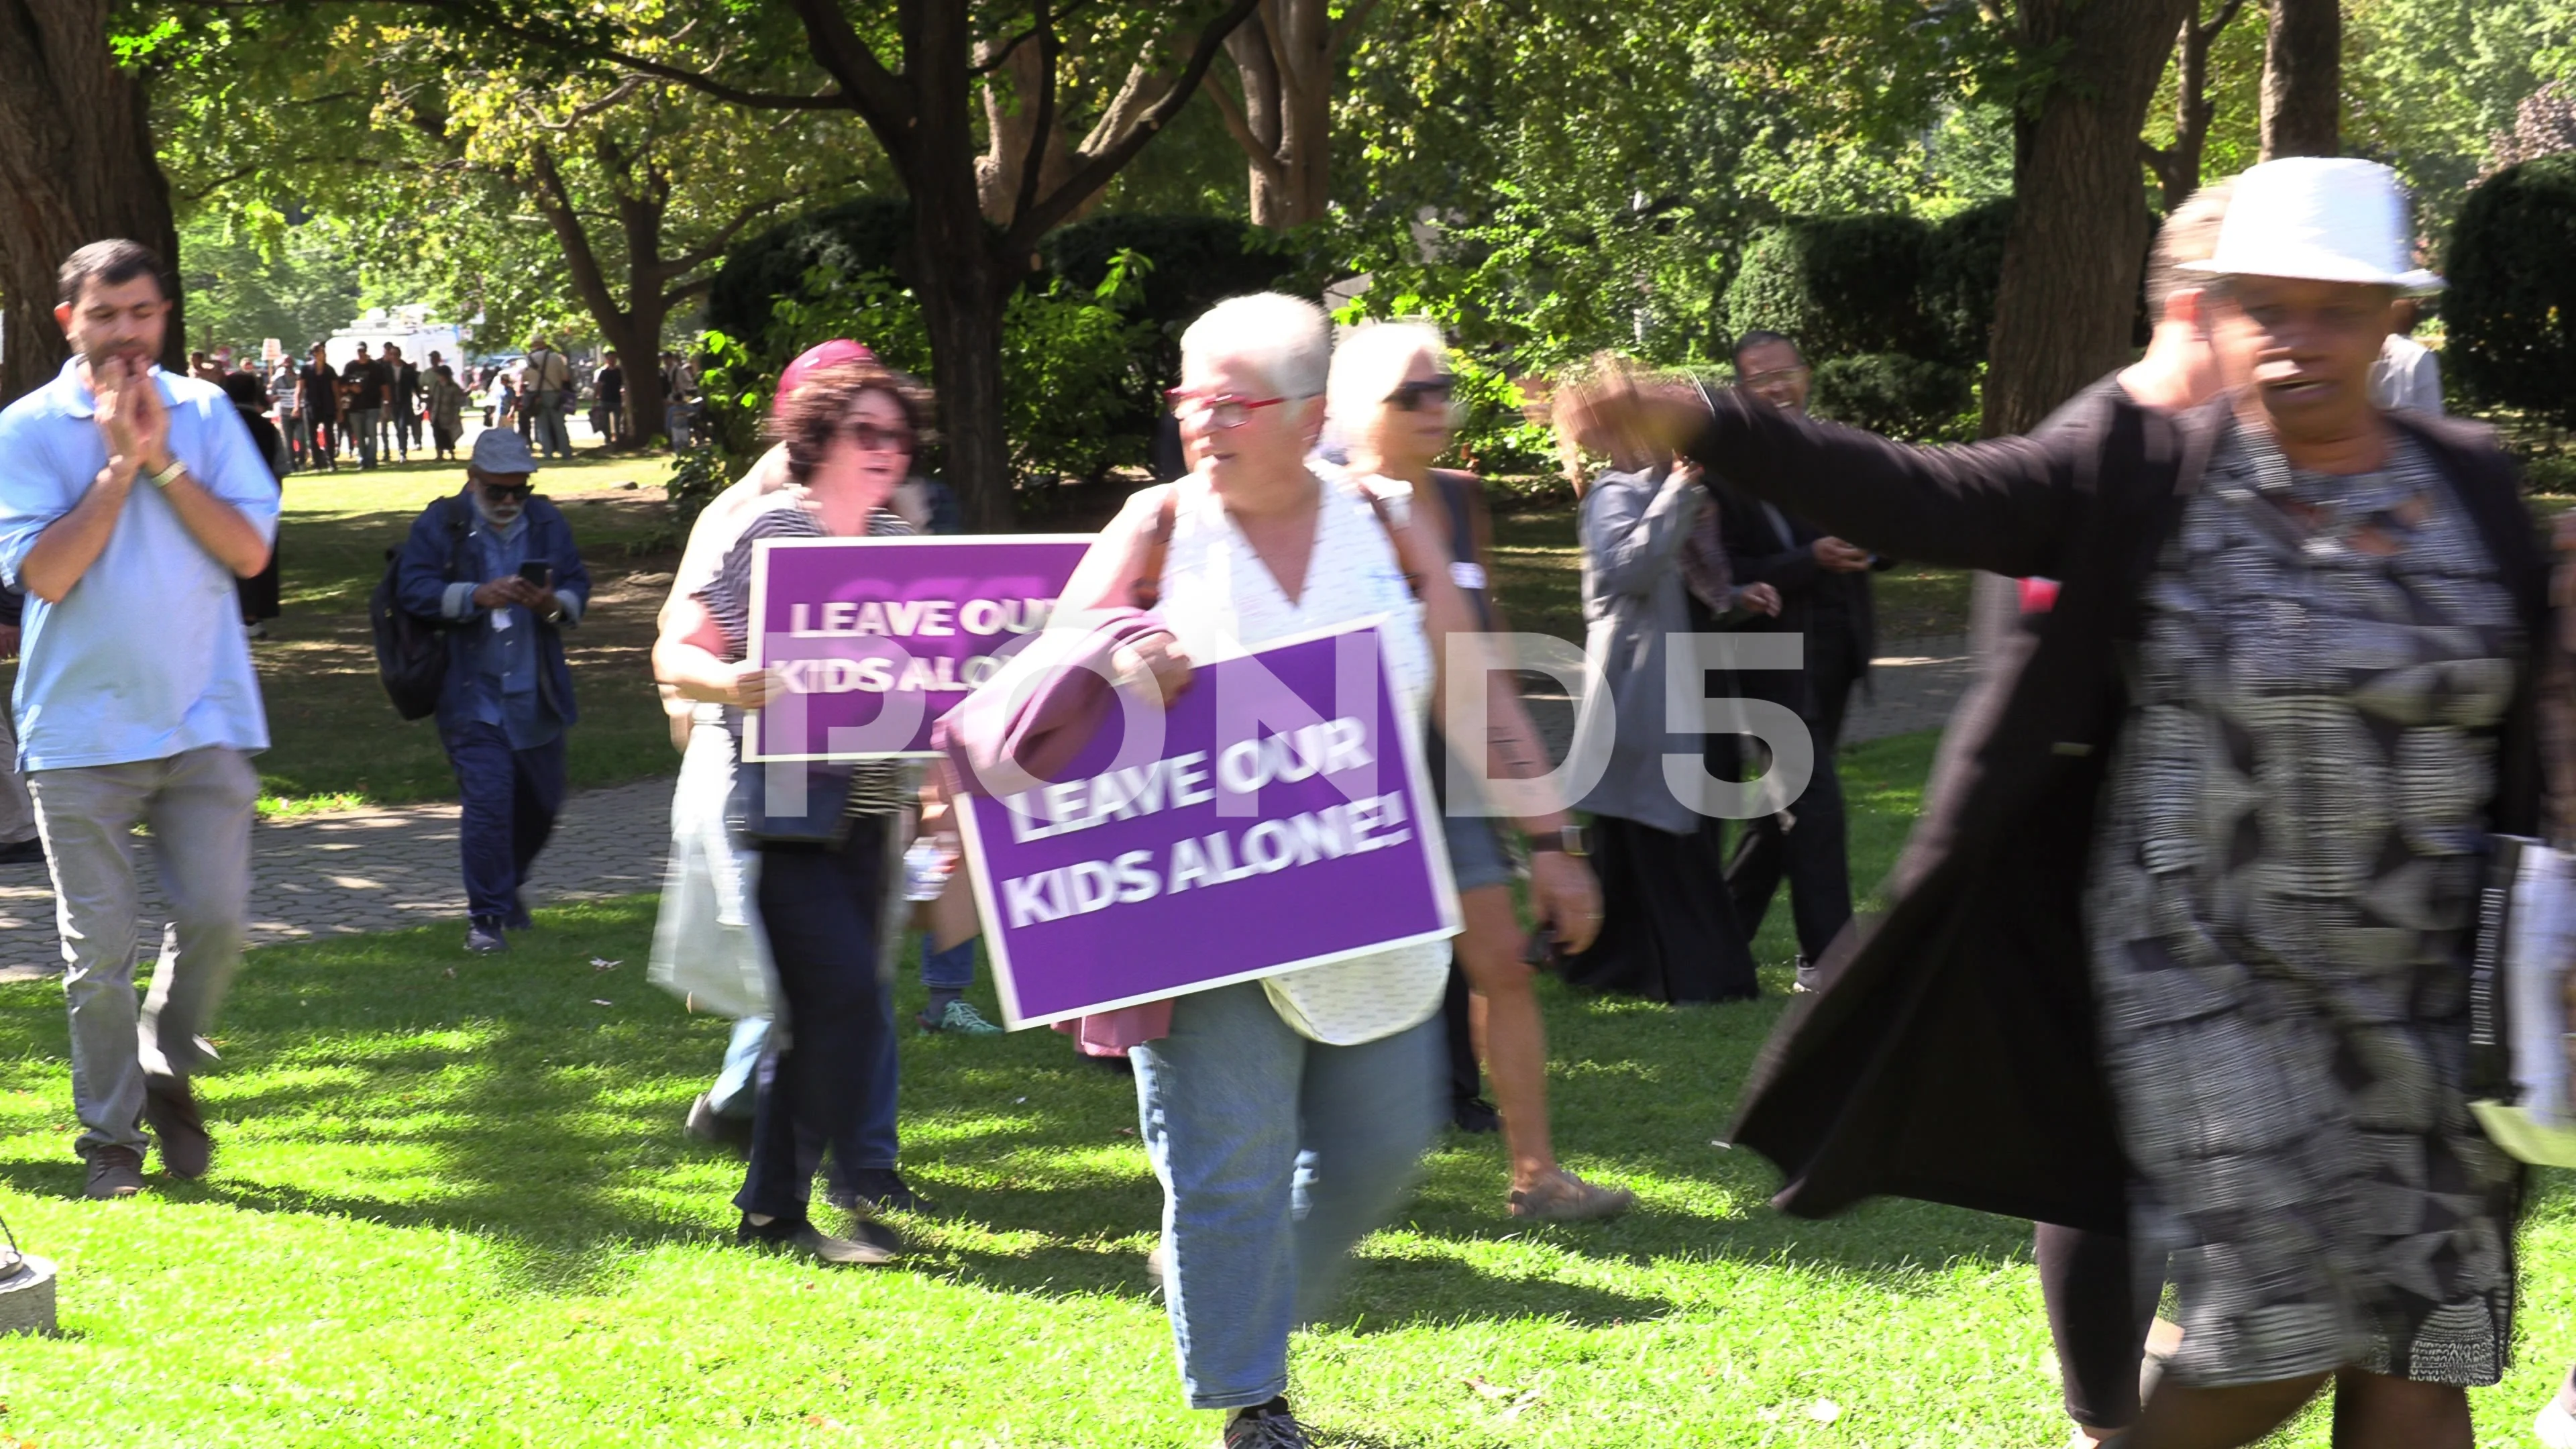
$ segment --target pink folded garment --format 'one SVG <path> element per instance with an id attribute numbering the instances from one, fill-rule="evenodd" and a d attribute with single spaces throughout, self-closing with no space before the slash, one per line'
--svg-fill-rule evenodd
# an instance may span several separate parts
<path id="1" fill-rule="evenodd" d="M 1071 626 L 1054 629 L 1036 639 L 1020 657 L 950 711 L 934 726 L 932 746 L 944 755 L 950 796 L 994 793 L 987 786 L 1017 780 L 1044 783 L 1066 768 L 1120 707 L 1111 660 L 1116 650 L 1128 642 L 1171 631 L 1160 619 L 1139 609 L 1099 610 L 1078 633 Z M 1085 1055 L 1122 1056 L 1128 1047 L 1169 1034 L 1172 1004 L 1166 999 L 1056 1024 L 1056 1029 L 1074 1035 Z M 1042 676 L 1033 688 L 1024 682 L 1032 670 Z"/>
<path id="2" fill-rule="evenodd" d="M 1055 1029 L 1075 1037 L 1079 1050 L 1088 1057 L 1125 1057 L 1128 1048 L 1169 1034 L 1172 1014 L 1172 998 L 1055 1023 Z"/>
<path id="3" fill-rule="evenodd" d="M 1112 655 L 1125 644 L 1172 630 L 1155 616 L 1132 608 L 1103 609 L 1086 617 L 1085 628 L 1054 627 L 1039 636 L 992 679 L 972 692 L 934 725 L 932 744 L 946 757 L 948 790 L 952 796 L 1010 794 L 1053 781 L 1119 708 Z"/>

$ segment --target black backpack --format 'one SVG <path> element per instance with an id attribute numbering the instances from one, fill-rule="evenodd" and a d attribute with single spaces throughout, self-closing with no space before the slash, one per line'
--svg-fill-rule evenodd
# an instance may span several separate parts
<path id="1" fill-rule="evenodd" d="M 386 568 L 368 603 L 381 682 L 401 718 L 412 721 L 435 714 L 449 661 L 445 627 L 413 615 L 401 606 L 398 589 L 400 550 L 388 548 Z M 442 499 L 438 505 L 449 537 L 449 574 L 454 574 L 458 549 L 468 535 L 469 523 L 456 499 Z"/>

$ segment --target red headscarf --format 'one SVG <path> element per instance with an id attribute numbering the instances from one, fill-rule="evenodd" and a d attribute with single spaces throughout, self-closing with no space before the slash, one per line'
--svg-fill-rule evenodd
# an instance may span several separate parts
<path id="1" fill-rule="evenodd" d="M 864 345 L 849 339 L 835 339 L 816 345 L 798 356 L 783 369 L 777 392 L 773 399 L 773 417 L 780 405 L 815 371 L 822 368 L 853 362 L 876 362 L 876 355 Z"/>

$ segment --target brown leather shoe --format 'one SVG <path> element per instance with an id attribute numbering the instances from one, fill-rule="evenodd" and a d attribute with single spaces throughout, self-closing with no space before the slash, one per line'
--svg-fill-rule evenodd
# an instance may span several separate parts
<path id="1" fill-rule="evenodd" d="M 89 1154 L 86 1196 L 94 1200 L 112 1200 L 134 1197 L 145 1185 L 142 1169 L 143 1156 L 139 1150 L 120 1146 L 101 1146 Z"/>
<path id="2" fill-rule="evenodd" d="M 143 1117 L 156 1136 L 165 1169 L 183 1179 L 201 1178 L 211 1165 L 212 1144 L 187 1079 L 175 1076 L 148 1076 Z"/>

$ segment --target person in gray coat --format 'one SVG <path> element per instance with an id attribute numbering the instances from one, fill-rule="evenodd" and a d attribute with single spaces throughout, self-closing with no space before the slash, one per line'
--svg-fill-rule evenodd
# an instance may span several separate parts
<path id="1" fill-rule="evenodd" d="M 1602 749 L 1608 766 L 1580 805 L 1594 816 L 1594 865 L 1604 893 L 1604 927 L 1590 949 L 1563 959 L 1565 979 L 1579 986 L 1669 1002 L 1714 1002 L 1754 998 L 1759 991 L 1749 944 L 1725 888 L 1721 825 L 1677 794 L 1666 778 L 1666 755 L 1701 759 L 1705 737 L 1667 730 L 1667 659 L 1673 640 L 1752 613 L 1777 613 L 1780 600 L 1768 585 L 1732 588 L 1713 525 L 1715 505 L 1695 469 L 1663 462 L 1604 471 L 1583 493 L 1579 510 L 1588 660 L 1594 673 L 1577 730 L 1576 754 Z"/>

